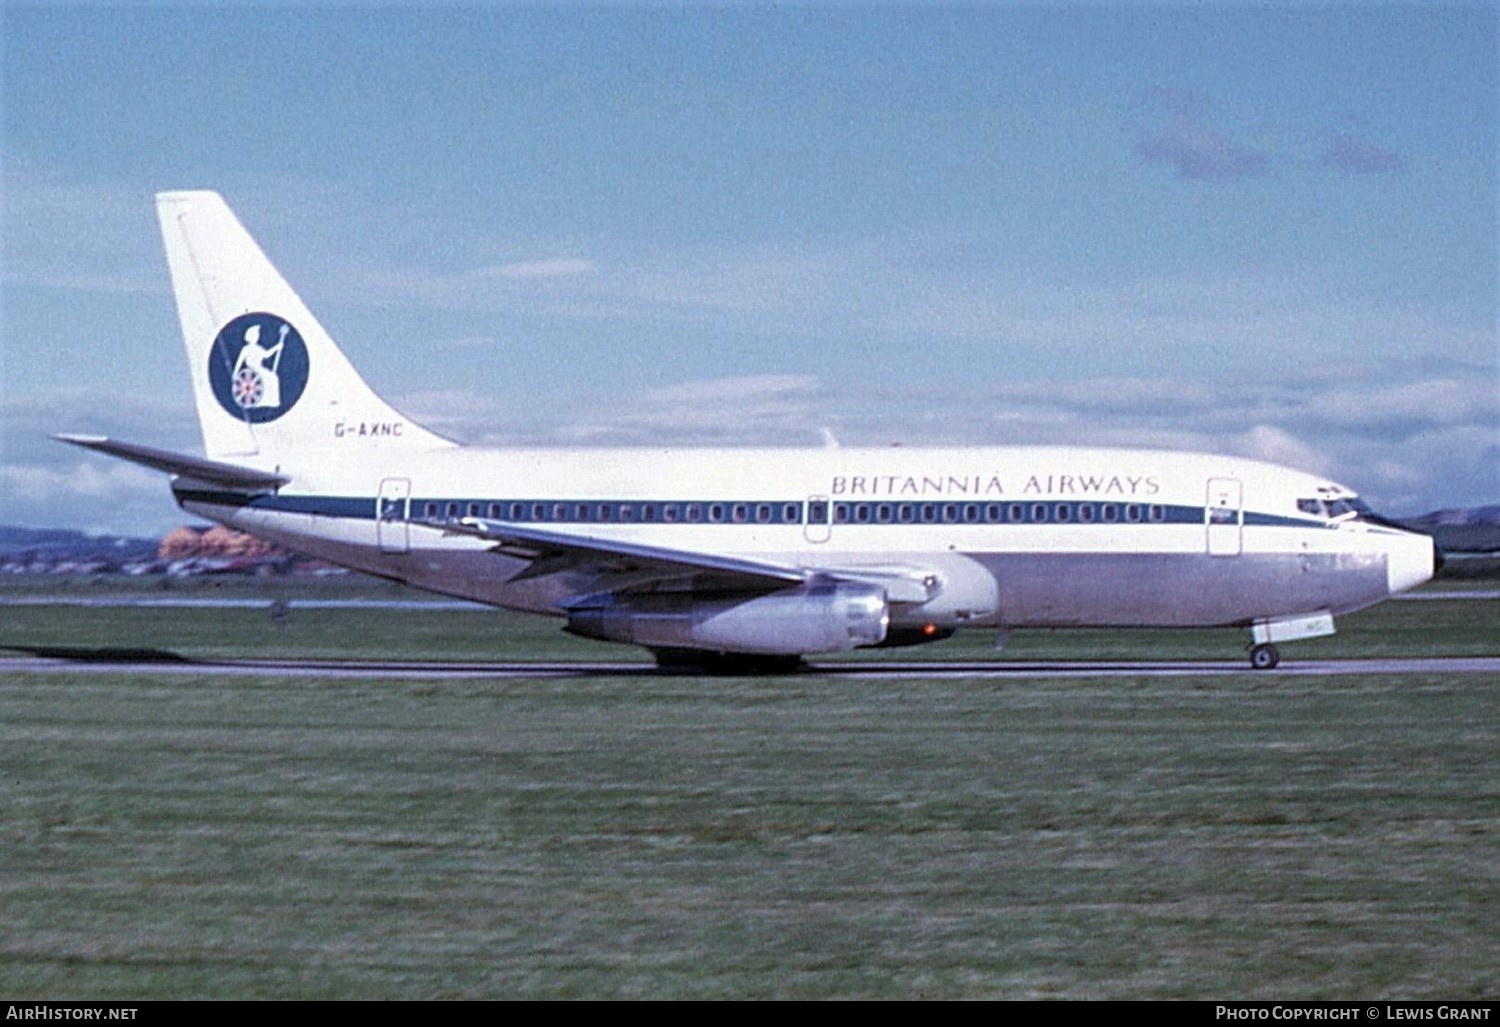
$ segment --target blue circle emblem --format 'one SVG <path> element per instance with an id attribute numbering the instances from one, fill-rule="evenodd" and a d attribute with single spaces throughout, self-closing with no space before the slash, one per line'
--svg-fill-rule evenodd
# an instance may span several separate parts
<path id="1" fill-rule="evenodd" d="M 249 313 L 234 318 L 222 327 L 214 340 L 209 359 L 209 377 L 212 390 L 222 407 L 237 420 L 259 423 L 275 420 L 291 409 L 300 398 L 307 384 L 309 363 L 306 347 L 298 331 L 282 318 L 270 313 Z"/>

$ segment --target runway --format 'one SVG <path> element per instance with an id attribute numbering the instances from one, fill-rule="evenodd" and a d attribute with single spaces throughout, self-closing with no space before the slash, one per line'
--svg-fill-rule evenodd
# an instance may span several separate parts
<path id="1" fill-rule="evenodd" d="M 162 650 L 31 649 L 26 655 L 0 657 L 0 674 L 92 674 L 111 677 L 138 674 L 185 676 L 247 676 L 419 680 L 492 679 L 498 680 L 615 677 L 670 677 L 697 676 L 638 662 L 442 662 L 254 659 L 194 660 Z M 1285 661 L 1273 671 L 1252 671 L 1244 661 L 891 661 L 883 660 L 811 662 L 794 675 L 894 680 L 921 678 L 1129 678 L 1226 677 L 1250 674 L 1258 678 L 1441 674 L 1500 674 L 1500 657 L 1387 658 Z"/>

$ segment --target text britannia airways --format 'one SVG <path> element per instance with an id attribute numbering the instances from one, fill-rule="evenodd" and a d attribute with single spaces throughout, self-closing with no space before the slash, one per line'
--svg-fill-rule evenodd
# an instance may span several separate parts
<path id="1" fill-rule="evenodd" d="M 1044 474 L 1015 479 L 1008 489 L 999 474 L 958 475 L 841 475 L 831 478 L 830 494 L 836 496 L 903 497 L 937 496 L 960 497 L 978 497 L 1012 495 L 1048 495 L 1137 497 L 1154 496 L 1160 492 L 1160 482 L 1155 476 L 1123 474 Z"/>

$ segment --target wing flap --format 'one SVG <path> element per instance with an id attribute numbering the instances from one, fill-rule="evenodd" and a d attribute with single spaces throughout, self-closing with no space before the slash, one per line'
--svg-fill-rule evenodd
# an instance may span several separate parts
<path id="1" fill-rule="evenodd" d="M 454 521 L 426 522 L 449 533 L 495 541 L 495 551 L 533 561 L 511 580 L 523 580 L 566 571 L 591 571 L 603 575 L 627 575 L 650 581 L 709 576 L 726 583 L 758 590 L 773 589 L 806 582 L 814 575 L 806 569 L 770 562 L 575 535 L 506 522 L 469 517 Z"/>

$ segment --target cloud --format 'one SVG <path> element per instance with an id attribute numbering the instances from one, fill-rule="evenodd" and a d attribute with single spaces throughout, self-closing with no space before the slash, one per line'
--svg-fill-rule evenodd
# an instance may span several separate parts
<path id="1" fill-rule="evenodd" d="M 1399 173 L 1407 168 L 1407 162 L 1404 156 L 1397 152 L 1346 132 L 1339 132 L 1331 138 L 1322 156 L 1322 163 L 1326 166 L 1345 173 L 1358 175 Z"/>
<path id="2" fill-rule="evenodd" d="M 159 238 L 151 210 L 149 192 L 119 186 L 70 181 L 52 173 L 22 154 L 6 155 L 3 196 L 3 258 L 0 262 L 0 278 L 9 286 L 21 285 L 115 294 L 154 294 L 167 292 L 166 278 L 160 271 Z"/>
<path id="3" fill-rule="evenodd" d="M 809 442 L 825 424 L 826 392 L 818 378 L 804 375 L 773 374 L 740 376 L 676 383 L 647 390 L 623 403 L 616 401 L 594 411 L 587 419 L 558 427 L 560 441 L 623 444 L 683 444 L 738 445 L 795 444 Z"/>
<path id="4" fill-rule="evenodd" d="M 1180 125 L 1167 127 L 1137 139 L 1134 150 L 1146 164 L 1173 166 L 1179 178 L 1197 180 L 1223 180 L 1263 176 L 1269 168 L 1269 155 L 1265 152 L 1235 143 L 1215 129 L 1203 126 Z"/>
<path id="5" fill-rule="evenodd" d="M 1288 368 L 1255 381 L 1142 375 L 964 382 L 920 386 L 785 374 L 762 374 L 679 381 L 621 396 L 590 399 L 570 409 L 548 402 L 519 408 L 479 388 L 451 389 L 398 396 L 396 406 L 417 420 L 472 445 L 820 446 L 820 430 L 830 427 L 843 446 L 928 445 L 1067 445 L 1159 448 L 1246 456 L 1331 477 L 1360 491 L 1379 509 L 1398 515 L 1500 502 L 1500 400 L 1493 367 L 1456 365 L 1423 372 L 1419 364 L 1385 363 L 1328 369 L 1316 377 Z M 11 447 L 0 467 L 0 522 L 146 534 L 162 531 L 187 519 L 172 503 L 164 476 L 88 454 L 37 436 L 33 444 Z M 94 407 L 97 398 L 79 392 L 70 399 L 41 395 L 26 403 L 22 419 L 72 423 L 67 407 Z M 195 448 L 179 438 L 191 425 L 162 426 L 167 432 L 132 435 L 173 448 Z M 122 412 L 130 422 L 146 415 L 145 408 Z"/>
<path id="6" fill-rule="evenodd" d="M 0 464 L 0 523 L 42 527 L 71 527 L 94 532 L 150 535 L 189 519 L 174 506 L 166 477 L 123 462 L 85 457 L 66 458 L 52 465 Z"/>
<path id="7" fill-rule="evenodd" d="M 1157 87 L 1141 94 L 1139 119 L 1130 126 L 1134 139 L 1134 151 L 1145 164 L 1172 167 L 1180 179 L 1218 181 L 1264 176 L 1271 171 L 1271 153 L 1236 141 L 1211 118 L 1206 97 L 1194 91 L 1169 87 Z"/>
<path id="8" fill-rule="evenodd" d="M 1248 388 L 1243 381 L 1103 377 L 909 388 L 843 381 L 836 384 L 807 375 L 757 375 L 682 382 L 589 405 L 581 415 L 553 411 L 546 421 L 521 419 L 478 396 L 448 397 L 443 405 L 472 412 L 449 423 L 455 433 L 471 441 L 499 444 L 676 446 L 820 445 L 820 430 L 829 427 L 845 446 L 924 445 L 1067 445 L 1139 447 L 1236 454 L 1331 477 L 1366 493 L 1379 507 L 1398 513 L 1417 513 L 1442 506 L 1477 505 L 1500 500 L 1493 424 L 1500 423 L 1500 400 L 1488 367 L 1456 368 L 1397 384 L 1415 373 L 1410 367 L 1385 364 L 1316 379 L 1288 370 Z"/>
<path id="9" fill-rule="evenodd" d="M 584 274 L 596 270 L 595 262 L 576 258 L 552 258 L 542 260 L 506 263 L 479 268 L 466 272 L 467 276 L 479 279 L 494 278 L 524 280 L 530 280 Z"/>

